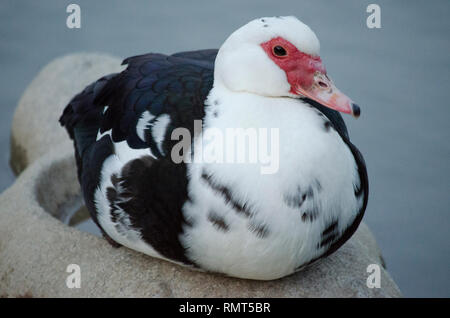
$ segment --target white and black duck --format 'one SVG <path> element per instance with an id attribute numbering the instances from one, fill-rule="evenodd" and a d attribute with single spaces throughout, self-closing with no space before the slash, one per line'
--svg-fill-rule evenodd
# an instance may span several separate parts
<path id="1" fill-rule="evenodd" d="M 122 245 L 149 255 L 195 268 L 243 278 L 270 280 L 288 275 L 320 258 L 331 254 L 352 236 L 362 219 L 368 200 L 368 179 L 363 156 L 350 141 L 344 121 L 338 112 L 359 116 L 359 107 L 337 89 L 327 75 L 319 55 L 319 42 L 312 30 L 294 17 L 273 17 L 253 20 L 233 33 L 218 50 L 204 50 L 167 55 L 151 53 L 126 59 L 127 70 L 101 78 L 71 100 L 60 120 L 74 141 L 78 175 L 87 208 L 107 239 L 117 246 Z M 171 149 L 178 141 L 171 138 L 173 130 L 180 127 L 188 129 L 194 136 L 194 120 L 203 120 L 203 128 L 250 127 L 279 128 L 279 165 L 277 173 L 263 174 L 245 164 L 198 163 L 174 162 L 171 158 Z M 202 142 L 200 134 L 193 139 L 193 144 Z"/>

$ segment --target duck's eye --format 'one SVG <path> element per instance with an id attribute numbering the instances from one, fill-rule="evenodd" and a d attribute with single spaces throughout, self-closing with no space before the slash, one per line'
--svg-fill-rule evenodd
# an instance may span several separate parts
<path id="1" fill-rule="evenodd" d="M 286 50 L 281 46 L 278 45 L 278 46 L 273 47 L 273 52 L 275 56 L 280 56 L 278 57 L 286 56 L 287 54 Z"/>

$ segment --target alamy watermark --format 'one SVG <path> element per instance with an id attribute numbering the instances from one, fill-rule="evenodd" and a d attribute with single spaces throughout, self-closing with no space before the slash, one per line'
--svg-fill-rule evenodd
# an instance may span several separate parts
<path id="1" fill-rule="evenodd" d="M 369 275 L 366 281 L 366 283 L 367 287 L 371 289 L 376 288 L 381 288 L 381 272 L 380 265 L 376 264 L 369 264 L 366 270 Z"/>
<path id="2" fill-rule="evenodd" d="M 377 29 L 381 28 L 381 9 L 379 5 L 377 4 L 369 4 L 366 9 L 366 12 L 371 14 L 367 17 L 366 22 L 366 24 L 369 29 L 377 28 Z"/>
<path id="3" fill-rule="evenodd" d="M 194 135 L 197 139 L 192 143 L 192 137 L 190 131 L 186 128 L 180 127 L 173 130 L 170 138 L 179 142 L 172 147 L 171 154 L 171 158 L 174 163 L 208 163 L 231 164 L 259 164 L 261 174 L 273 174 L 277 172 L 279 168 L 280 147 L 279 134 L 279 128 L 227 128 L 221 129 L 213 127 L 203 129 L 202 120 L 194 120 Z"/>
<path id="4" fill-rule="evenodd" d="M 71 274 L 66 278 L 66 284 L 67 288 L 71 289 L 76 288 L 78 289 L 81 288 L 81 269 L 79 265 L 75 264 L 69 264 L 66 269 L 66 272 Z"/>
<path id="5" fill-rule="evenodd" d="M 77 4 L 69 4 L 66 9 L 66 13 L 70 13 L 67 18 L 66 21 L 66 26 L 70 29 L 72 29 L 77 28 L 77 29 L 81 28 L 81 9 L 79 5 Z"/>
<path id="6" fill-rule="evenodd" d="M 81 28 L 81 7 L 77 4 L 69 4 L 66 8 L 66 12 L 69 13 L 66 20 L 66 26 L 70 29 L 77 29 Z M 371 14 L 366 18 L 366 24 L 369 29 L 377 28 L 377 29 L 381 28 L 381 7 L 377 4 L 369 4 L 366 9 L 366 12 Z"/>

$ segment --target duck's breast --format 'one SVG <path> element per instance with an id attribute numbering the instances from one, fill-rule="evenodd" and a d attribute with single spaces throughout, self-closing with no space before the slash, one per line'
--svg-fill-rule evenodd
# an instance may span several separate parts
<path id="1" fill-rule="evenodd" d="M 183 213 L 193 226 L 186 228 L 181 238 L 190 259 L 207 269 L 246 278 L 265 279 L 274 279 L 295 271 L 298 267 L 323 254 L 326 250 L 353 221 L 358 211 L 359 202 L 354 190 L 360 183 L 355 161 L 351 152 L 326 117 L 314 108 L 298 100 L 287 98 L 266 98 L 244 93 L 226 94 L 213 90 L 208 99 L 209 106 L 204 125 L 203 135 L 196 139 L 194 146 L 194 162 L 188 165 L 190 201 L 185 204 Z M 252 138 L 257 141 L 258 160 L 242 163 L 228 161 L 227 156 L 231 150 L 227 140 L 240 134 L 235 130 L 230 134 L 234 128 L 241 128 L 244 138 Z M 220 134 L 224 145 L 222 162 L 209 162 L 217 146 L 214 142 Z M 245 149 L 253 147 L 247 142 Z M 207 133 L 210 128 L 214 133 Z"/>

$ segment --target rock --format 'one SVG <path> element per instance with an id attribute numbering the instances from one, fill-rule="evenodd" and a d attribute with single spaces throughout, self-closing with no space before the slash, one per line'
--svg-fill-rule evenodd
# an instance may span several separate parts
<path id="1" fill-rule="evenodd" d="M 26 166 L 44 154 L 56 144 L 69 141 L 68 135 L 60 126 L 58 120 L 64 108 L 73 96 L 81 91 L 90 83 L 107 74 L 121 71 L 125 67 L 121 66 L 121 59 L 103 54 L 88 54 L 80 53 L 59 58 L 50 63 L 42 69 L 26 90 L 19 102 L 13 118 L 11 137 L 11 157 L 10 164 L 16 174 L 22 172 Z"/>
<path id="2" fill-rule="evenodd" d="M 103 239 L 65 225 L 58 219 L 65 204 L 79 195 L 80 188 L 77 182 L 72 146 L 57 120 L 66 102 L 85 85 L 103 75 L 117 70 L 118 60 L 102 55 L 74 55 L 54 61 L 42 71 L 29 87 L 20 102 L 13 124 L 13 146 L 17 159 L 18 171 L 24 170 L 14 185 L 0 195 L 0 297 L 242 297 L 400 297 L 401 293 L 385 269 L 381 267 L 381 288 L 368 289 L 366 282 L 368 275 L 366 269 L 369 264 L 381 264 L 382 260 L 375 239 L 366 225 L 361 224 L 355 235 L 334 254 L 296 274 L 275 281 L 255 281 L 232 278 L 190 270 L 177 265 L 150 257 L 126 248 L 113 248 Z M 78 264 L 81 269 L 81 288 L 69 289 L 65 282 L 69 275 L 66 271 L 68 264 Z M 91 68 L 82 66 L 92 64 Z M 40 83 L 39 78 L 47 82 Z"/>

